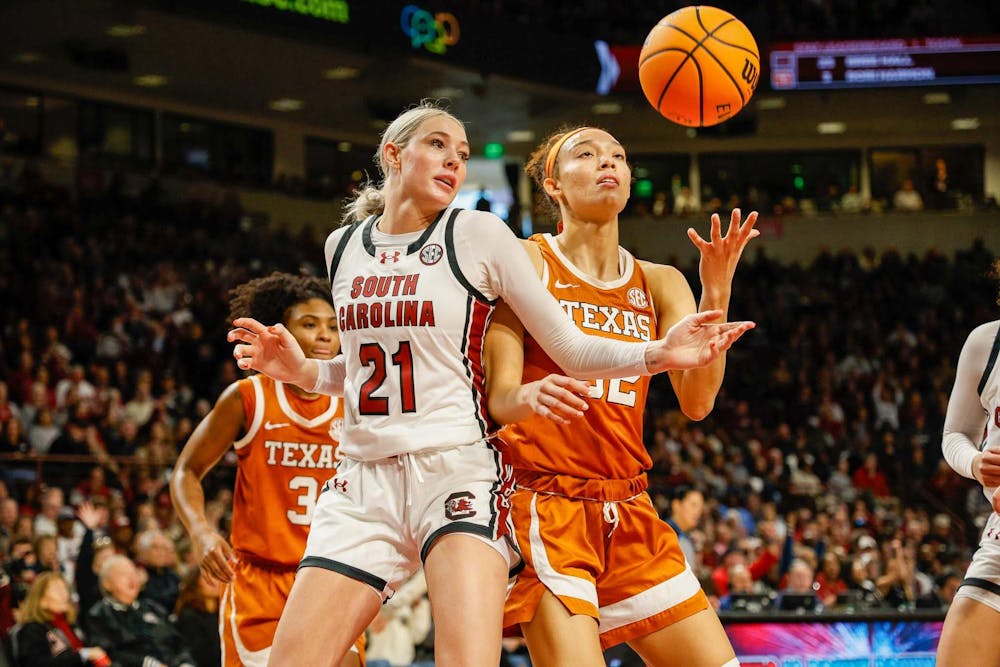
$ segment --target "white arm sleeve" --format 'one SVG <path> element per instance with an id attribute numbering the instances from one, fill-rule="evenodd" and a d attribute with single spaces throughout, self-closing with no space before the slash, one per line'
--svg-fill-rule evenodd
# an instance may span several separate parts
<path id="1" fill-rule="evenodd" d="M 645 362 L 645 353 L 649 343 L 630 343 L 585 334 L 575 325 L 556 300 L 543 286 L 529 256 L 519 241 L 500 219 L 490 214 L 468 212 L 457 219 L 454 238 L 458 262 L 468 281 L 488 298 L 502 297 L 510 306 L 521 322 L 551 358 L 569 375 L 583 378 L 617 377 L 649 374 Z"/>
<path id="2" fill-rule="evenodd" d="M 974 460 L 979 451 L 978 443 L 982 441 L 989 414 L 983 408 L 979 392 L 979 385 L 987 366 L 991 350 L 1000 322 L 991 322 L 976 328 L 971 332 L 962 349 L 957 367 L 955 383 L 949 400 L 944 426 L 942 449 L 944 457 L 954 470 L 965 477 L 974 479 L 972 468 Z"/>
<path id="3" fill-rule="evenodd" d="M 343 354 L 339 354 L 333 360 L 318 360 L 318 369 L 317 380 L 311 391 L 317 393 L 340 397 L 344 395 L 344 385 L 346 377 L 346 360 Z"/>
<path id="4" fill-rule="evenodd" d="M 339 354 L 332 360 L 317 360 L 318 366 L 317 381 L 310 391 L 317 393 L 339 397 L 343 397 L 346 374 L 346 360 L 343 354 Z M 329 275 L 332 259 L 339 241 L 346 231 L 346 227 L 341 227 L 330 234 L 325 243 L 325 257 L 329 283 L 333 277 Z"/>

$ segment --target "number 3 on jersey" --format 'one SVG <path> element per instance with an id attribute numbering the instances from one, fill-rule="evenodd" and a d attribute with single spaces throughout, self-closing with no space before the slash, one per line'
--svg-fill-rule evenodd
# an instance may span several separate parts
<path id="1" fill-rule="evenodd" d="M 592 385 L 589 392 L 590 397 L 596 399 L 605 399 L 607 403 L 631 407 L 635 407 L 636 401 L 636 392 L 633 388 L 627 391 L 623 391 L 622 385 L 626 383 L 630 385 L 638 381 L 641 376 L 633 376 L 624 378 L 616 378 L 607 380 L 607 392 L 605 397 L 605 380 L 602 379 L 592 380 Z"/>
<path id="2" fill-rule="evenodd" d="M 289 491 L 300 491 L 297 495 L 297 505 L 305 509 L 301 512 L 291 509 L 287 509 L 286 516 L 291 523 L 297 525 L 309 525 L 317 500 L 319 483 L 315 478 L 307 476 L 296 476 L 289 481 Z"/>
<path id="3" fill-rule="evenodd" d="M 374 395 L 385 383 L 389 361 L 398 368 L 399 376 L 400 398 L 401 412 L 406 413 L 416 412 L 413 370 L 413 359 L 409 341 L 401 341 L 396 352 L 390 356 L 379 343 L 370 343 L 362 344 L 359 349 L 359 360 L 361 364 L 372 367 L 372 373 L 360 388 L 359 411 L 361 415 L 380 415 L 384 416 L 389 414 L 389 401 L 387 397 Z"/>

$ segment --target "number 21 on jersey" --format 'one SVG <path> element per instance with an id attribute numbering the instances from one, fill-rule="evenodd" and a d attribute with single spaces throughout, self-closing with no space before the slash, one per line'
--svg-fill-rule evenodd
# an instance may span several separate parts
<path id="1" fill-rule="evenodd" d="M 388 372 L 387 367 L 390 363 L 397 368 L 399 375 L 401 413 L 416 413 L 416 403 L 413 372 L 413 358 L 409 341 L 400 341 L 397 350 L 390 355 L 379 343 L 370 343 L 362 344 L 359 349 L 359 360 L 361 364 L 372 367 L 372 373 L 361 387 L 359 398 L 359 411 L 361 415 L 380 415 L 384 416 L 389 414 L 389 401 L 387 397 L 374 395 L 386 381 Z"/>

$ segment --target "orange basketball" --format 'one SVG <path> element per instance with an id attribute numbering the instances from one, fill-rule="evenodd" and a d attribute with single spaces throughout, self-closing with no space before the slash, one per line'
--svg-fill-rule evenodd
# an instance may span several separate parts
<path id="1" fill-rule="evenodd" d="M 653 27 L 645 41 L 639 58 L 639 79 L 646 97 L 655 109 L 669 120 L 685 126 L 700 127 L 715 125 L 733 117 L 749 101 L 755 90 L 760 74 L 760 61 L 758 48 L 754 38 L 746 26 L 729 12 L 710 6 L 688 6 L 669 14 Z"/>

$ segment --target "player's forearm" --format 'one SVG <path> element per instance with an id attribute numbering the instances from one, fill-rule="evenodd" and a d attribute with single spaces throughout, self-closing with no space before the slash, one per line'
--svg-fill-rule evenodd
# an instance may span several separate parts
<path id="1" fill-rule="evenodd" d="M 491 419 L 500 424 L 507 424 L 519 422 L 533 416 L 534 412 L 528 399 L 530 388 L 538 382 L 525 385 L 520 385 L 498 389 L 491 389 L 488 393 L 488 408 Z"/>
<path id="2" fill-rule="evenodd" d="M 677 394 L 680 407 L 684 414 L 695 421 L 699 421 L 707 417 L 714 407 L 714 403 L 723 380 L 725 371 L 725 354 L 723 353 L 719 358 L 707 366 L 680 372 Z"/>
<path id="3" fill-rule="evenodd" d="M 707 417 L 714 407 L 714 403 L 724 377 L 726 356 L 724 352 L 718 359 L 708 366 L 683 371 L 680 382 L 680 389 L 677 393 L 679 404 L 683 413 L 691 419 L 699 421 Z M 722 322 L 728 319 L 728 309 L 731 292 L 731 285 L 718 286 L 711 283 L 702 286 L 702 293 L 699 305 L 699 312 L 710 310 L 723 310 Z"/>
<path id="4" fill-rule="evenodd" d="M 170 485 L 171 497 L 176 512 L 189 536 L 193 537 L 204 530 L 212 528 L 209 524 L 205 515 L 205 505 L 204 492 L 199 476 L 185 466 L 179 466 L 171 478 Z"/>

